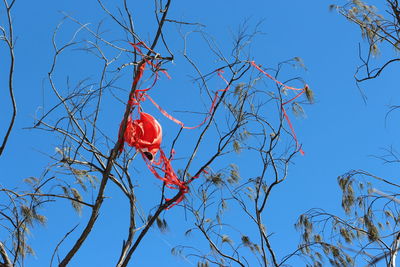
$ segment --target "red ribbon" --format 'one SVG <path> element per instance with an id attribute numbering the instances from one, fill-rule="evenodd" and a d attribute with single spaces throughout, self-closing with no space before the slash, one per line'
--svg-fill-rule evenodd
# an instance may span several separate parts
<path id="1" fill-rule="evenodd" d="M 229 90 L 230 86 L 228 81 L 224 78 L 222 74 L 224 71 L 220 69 L 216 70 L 218 76 L 222 78 L 227 85 L 224 89 L 221 89 L 217 91 L 214 95 L 213 102 L 212 100 L 211 106 L 208 113 L 202 122 L 195 126 L 185 126 L 185 124 L 181 121 L 175 118 L 171 115 L 153 100 L 148 94 L 144 94 L 144 96 L 148 98 L 153 104 L 164 116 L 182 127 L 182 128 L 187 129 L 195 129 L 201 126 L 206 123 L 211 116 L 214 110 L 217 101 L 219 97 L 219 92 L 224 92 L 228 90 Z"/>
<path id="2" fill-rule="evenodd" d="M 299 145 L 298 139 L 294 130 L 294 128 L 286 111 L 284 106 L 290 103 L 302 95 L 305 92 L 306 84 L 304 88 L 297 88 L 289 86 L 288 86 L 277 80 L 272 76 L 263 70 L 253 61 L 249 63 L 259 71 L 272 80 L 276 83 L 282 86 L 287 89 L 297 91 L 301 91 L 292 98 L 286 101 L 281 104 L 281 109 L 284 117 L 288 124 L 296 144 L 296 147 L 299 151 L 301 155 L 305 155 L 305 153 L 302 149 L 300 143 Z"/>
<path id="3" fill-rule="evenodd" d="M 184 199 L 185 195 L 189 190 L 188 184 L 199 176 L 193 177 L 186 182 L 179 179 L 174 170 L 171 164 L 171 159 L 167 158 L 164 152 L 160 147 L 162 138 L 162 130 L 160 124 L 149 114 L 138 111 L 141 117 L 133 122 L 130 116 L 128 118 L 126 128 L 124 133 L 119 135 L 122 140 L 121 151 L 125 142 L 130 146 L 135 147 L 142 155 L 148 168 L 153 174 L 157 178 L 163 181 L 166 187 L 180 190 L 180 197 L 170 205 L 168 209 L 178 204 Z M 146 58 L 139 47 L 144 47 L 150 50 L 144 43 L 139 43 L 135 44 L 131 43 L 135 50 L 140 53 L 144 60 L 137 71 L 132 86 L 136 90 L 130 96 L 128 103 L 130 108 L 136 104 L 140 110 L 140 103 L 147 98 L 158 108 L 163 115 L 186 129 L 194 129 L 204 124 L 210 117 L 215 107 L 219 92 L 223 92 L 229 90 L 229 84 L 226 79 L 222 76 L 223 70 L 217 70 L 218 75 L 227 83 L 227 87 L 216 92 L 208 115 L 203 122 L 196 126 L 192 127 L 187 127 L 180 121 L 171 116 L 154 101 L 147 93 L 156 83 L 159 78 L 158 72 L 159 70 L 159 64 L 155 64 Z M 149 65 L 156 69 L 153 84 L 145 89 L 138 89 L 138 84 L 143 75 L 147 63 Z M 163 176 L 158 173 L 155 166 L 160 166 Z M 159 152 L 159 159 L 155 162 L 154 157 L 157 152 Z M 171 78 L 165 70 L 161 70 L 169 79 Z M 119 130 L 122 130 L 122 122 Z M 150 158 L 147 153 L 151 154 Z M 170 202 L 170 199 L 165 200 Z"/>

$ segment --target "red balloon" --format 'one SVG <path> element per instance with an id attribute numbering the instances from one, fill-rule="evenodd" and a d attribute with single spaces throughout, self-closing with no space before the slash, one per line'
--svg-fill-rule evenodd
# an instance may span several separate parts
<path id="1" fill-rule="evenodd" d="M 134 147 L 139 151 L 143 153 L 149 160 L 153 160 L 158 151 L 159 151 L 162 140 L 162 129 L 160 124 L 154 117 L 149 114 L 140 111 L 140 119 L 132 121 L 131 117 L 128 118 L 126 130 L 124 136 L 125 141 L 129 146 Z"/>

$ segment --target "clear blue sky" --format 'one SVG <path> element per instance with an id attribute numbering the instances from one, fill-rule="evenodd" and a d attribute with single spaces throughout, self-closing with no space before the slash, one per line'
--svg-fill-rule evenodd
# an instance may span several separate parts
<path id="1" fill-rule="evenodd" d="M 258 36 L 251 46 L 251 54 L 258 63 L 273 67 L 279 62 L 295 57 L 301 57 L 306 65 L 307 71 L 301 69 L 289 70 L 282 75 L 302 76 L 314 91 L 316 98 L 315 106 L 306 106 L 306 118 L 292 119 L 299 139 L 306 153 L 304 157 L 296 156 L 288 178 L 273 194 L 268 208 L 266 222 L 269 233 L 274 233 L 270 239 L 279 259 L 294 250 L 300 238 L 293 226 L 298 215 L 316 206 L 340 214 L 340 194 L 336 177 L 351 169 L 365 169 L 383 176 L 394 176 L 394 170 L 383 165 L 370 155 L 381 154 L 381 148 L 398 144 L 399 129 L 396 123 L 399 114 L 394 113 L 386 125 L 384 120 L 389 106 L 399 102 L 394 81 L 396 77 L 392 67 L 380 79 L 363 84 L 368 100 L 365 104 L 352 78 L 358 62 L 358 43 L 362 41 L 358 29 L 336 13 L 328 10 L 329 1 L 237 1 L 188 1 L 178 0 L 172 2 L 170 18 L 193 22 L 199 22 L 207 26 L 204 30 L 213 37 L 222 51 L 229 55 L 231 49 L 233 36 L 242 22 L 247 20 L 250 29 L 263 20 L 260 29 L 264 34 Z M 59 140 L 44 132 L 22 129 L 33 125 L 33 118 L 45 99 L 45 104 L 53 101 L 46 78 L 52 59 L 51 34 L 63 16 L 62 11 L 93 27 L 102 19 L 106 19 L 107 36 L 113 36 L 116 26 L 98 7 L 96 1 L 17 1 L 14 11 L 16 43 L 16 70 L 15 91 L 19 111 L 16 124 L 5 153 L 0 159 L 2 174 L 0 182 L 5 187 L 15 187 L 20 185 L 22 179 L 31 176 L 40 176 L 49 161 L 45 153 L 52 154 Z M 124 235 L 127 216 L 119 214 L 126 204 L 124 199 L 111 184 L 106 193 L 111 198 L 106 201 L 101 211 L 101 218 L 87 242 L 74 259 L 70 266 L 113 266 Z M 155 228 L 146 236 L 130 266 L 191 266 L 196 263 L 172 256 L 169 249 L 181 243 L 196 245 L 197 240 L 184 238 L 185 217 L 182 208 L 177 207 L 167 211 L 166 217 L 171 229 L 163 235 Z M 26 266 L 44 266 L 48 264 L 52 250 L 65 233 L 79 222 L 82 227 L 86 221 L 88 209 L 81 218 L 74 214 L 68 202 L 66 205 L 50 205 L 44 212 L 48 217 L 47 227 L 37 227 L 29 239 L 36 251 L 36 256 L 28 258 Z M 183 110 L 187 109 L 180 97 L 192 102 L 197 100 L 185 93 L 185 87 L 192 86 L 186 64 L 178 59 L 168 68 L 173 80 L 163 83 L 165 87 L 157 91 L 157 96 L 164 108 L 171 110 Z M 90 62 L 81 61 L 81 56 L 72 50 L 59 72 L 70 76 L 72 81 L 96 74 Z M 145 37 L 155 29 L 148 22 L 153 20 L 153 12 L 148 4 L 131 5 L 139 33 Z M 147 179 L 148 184 L 142 183 L 138 193 L 144 207 L 154 207 L 152 192 L 156 195 L 159 182 L 142 169 L 140 174 Z M 189 47 L 200 66 L 206 71 L 208 64 L 215 64 L 208 57 L 208 48 L 194 38 Z M 104 109 L 110 118 L 106 131 L 116 136 L 122 109 L 107 105 Z M 176 25 L 169 25 L 166 32 L 170 34 L 176 54 L 183 50 Z M 4 90 L 0 90 L 1 105 L 0 110 L 0 125 L 2 130 L 8 114 L 9 107 Z M 59 35 L 59 40 L 68 40 L 77 25 L 68 21 Z M 171 138 L 178 129 L 174 125 L 164 121 L 169 128 L 164 129 L 166 139 Z M 242 175 L 246 176 L 246 165 L 251 169 L 251 159 L 242 158 Z M 4 88 L 4 65 L 0 65 L 0 85 Z M 118 1 L 106 1 L 112 11 Z M 0 24 L 4 23 L 4 11 L 0 10 Z M 61 251 L 65 251 L 72 245 L 66 241 Z M 375 60 L 380 63 L 386 58 L 383 54 Z M 4 47 L 0 47 L 0 55 L 5 53 Z M 175 132 L 170 135 L 165 129 L 171 129 Z M 125 79 L 127 89 L 130 81 Z"/>

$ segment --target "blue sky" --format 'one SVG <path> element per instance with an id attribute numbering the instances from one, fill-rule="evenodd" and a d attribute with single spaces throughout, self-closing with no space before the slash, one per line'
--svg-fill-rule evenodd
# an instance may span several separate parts
<path id="1" fill-rule="evenodd" d="M 250 30 L 259 22 L 263 21 L 259 29 L 264 33 L 255 38 L 251 46 L 251 56 L 261 65 L 275 67 L 277 63 L 295 57 L 302 57 L 308 70 L 288 68 L 282 75 L 286 77 L 301 76 L 315 92 L 316 104 L 305 107 L 307 118 L 292 119 L 298 137 L 307 155 L 296 157 L 287 180 L 272 195 L 267 212 L 266 224 L 269 232 L 274 233 L 271 240 L 279 259 L 296 248 L 300 237 L 293 226 L 298 216 L 311 208 L 318 207 L 340 214 L 340 194 L 336 178 L 350 169 L 365 169 L 383 176 L 394 176 L 394 169 L 384 165 L 370 155 L 379 155 L 384 147 L 398 145 L 399 128 L 396 123 L 399 114 L 393 113 L 385 125 L 385 116 L 390 106 L 399 102 L 393 83 L 396 74 L 393 67 L 376 80 L 362 84 L 367 98 L 366 104 L 355 84 L 353 77 L 358 62 L 358 43 L 362 42 L 358 29 L 336 13 L 328 10 L 328 1 L 245 1 L 187 1 L 179 0 L 172 3 L 170 17 L 174 19 L 201 23 L 207 26 L 203 30 L 213 37 L 221 50 L 227 54 L 231 51 L 233 37 L 242 23 L 247 20 Z M 60 10 L 93 27 L 101 20 L 105 19 L 106 36 L 122 38 L 121 32 L 99 8 L 96 1 L 75 1 L 17 1 L 14 11 L 17 62 L 16 67 L 15 92 L 19 111 L 16 125 L 4 154 L 0 159 L 2 174 L 1 184 L 5 187 L 18 187 L 23 178 L 40 175 L 50 160 L 44 153 L 53 154 L 59 140 L 44 132 L 22 129 L 33 125 L 33 118 L 43 104 L 50 105 L 53 101 L 46 77 L 51 65 L 52 55 L 51 37 L 54 29 L 63 17 Z M 111 183 L 106 193 L 111 198 L 106 201 L 101 212 L 102 216 L 87 242 L 70 266 L 113 266 L 116 256 L 109 255 L 110 251 L 118 251 L 125 233 L 125 222 L 128 216 L 119 212 L 126 207 L 126 202 Z M 164 234 L 155 229 L 151 230 L 134 257 L 131 266 L 191 266 L 191 262 L 170 255 L 170 248 L 183 242 L 200 242 L 193 238 L 189 240 L 183 236 L 185 215 L 182 208 L 177 207 L 167 211 L 166 217 L 170 223 L 170 230 Z M 49 253 L 68 230 L 79 223 L 81 228 L 86 222 L 88 210 L 79 218 L 66 203 L 47 207 L 44 212 L 50 217 L 47 226 L 35 228 L 30 240 L 37 254 L 27 260 L 27 266 L 43 266 L 49 262 Z M 173 80 L 160 82 L 167 88 L 154 93 L 162 106 L 169 110 L 185 110 L 198 100 L 195 95 L 186 94 L 186 88 L 191 85 L 187 64 L 180 57 L 168 68 Z M 64 83 L 67 73 L 74 82 L 86 76 L 95 77 L 99 67 L 84 54 L 77 51 L 69 51 L 58 71 L 60 84 Z M 132 4 L 133 14 L 137 20 L 136 27 L 140 35 L 146 38 L 154 29 L 152 3 Z M 188 38 L 189 50 L 205 72 L 215 65 L 215 59 L 209 57 L 209 51 L 195 33 Z M 156 195 L 159 182 L 142 168 L 139 173 L 145 175 L 148 183 L 140 183 L 138 194 L 143 206 L 149 208 L 154 206 L 152 192 Z M 111 99 L 109 105 L 104 106 L 104 114 L 109 120 L 104 126 L 111 136 L 116 136 L 123 105 L 116 107 Z M 177 25 L 171 24 L 165 29 L 174 50 L 178 55 L 183 49 Z M 58 37 L 60 41 L 68 40 L 78 25 L 67 20 Z M 177 130 L 177 126 L 163 119 L 159 119 L 174 133 L 164 130 L 166 140 L 170 139 Z M 7 99 L 0 108 L 2 130 L 9 109 Z M 242 174 L 246 175 L 246 166 L 251 167 L 251 160 L 240 157 Z M 385 48 L 376 59 L 378 63 L 384 61 L 386 52 L 393 53 Z M 0 65 L 0 83 L 4 87 L 4 65 Z M 106 1 L 107 6 L 113 11 L 117 2 Z M 0 23 L 4 24 L 4 10 L 0 10 Z M 129 86 L 129 78 L 123 78 L 120 82 Z M 61 251 L 66 251 L 71 243 L 66 242 Z M 0 98 L 6 99 L 5 92 L 1 89 Z M 0 55 L 5 53 L 4 46 L 0 46 Z M 215 80 L 215 86 L 222 86 L 221 81 Z"/>

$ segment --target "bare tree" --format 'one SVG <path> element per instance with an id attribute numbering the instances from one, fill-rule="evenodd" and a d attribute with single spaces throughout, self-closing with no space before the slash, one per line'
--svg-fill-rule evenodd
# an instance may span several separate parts
<path id="1" fill-rule="evenodd" d="M 304 257 L 310 266 L 324 266 L 326 261 L 335 266 L 380 266 L 384 263 L 388 266 L 396 266 L 396 261 L 399 248 L 399 204 L 398 193 L 399 183 L 392 177 L 381 177 L 366 170 L 360 170 L 356 169 L 339 176 L 338 183 L 342 193 L 342 205 L 345 215 L 341 216 L 319 209 L 313 209 L 300 216 L 296 225 L 302 234 L 302 241 L 297 251 L 292 254 Z M 361 63 L 355 74 L 356 85 L 377 78 L 390 66 L 399 60 L 397 52 L 393 54 L 387 51 L 387 47 L 399 51 L 400 8 L 397 0 L 385 0 L 386 10 L 381 12 L 374 6 L 360 0 L 353 0 L 342 6 L 330 6 L 351 22 L 359 26 L 362 35 L 368 46 L 366 56 L 359 45 L 359 56 Z M 377 157 L 387 164 L 395 164 L 399 162 L 398 152 L 391 146 L 383 155 Z M 382 50 L 386 59 L 383 65 L 376 67 L 374 58 Z M 398 106 L 392 106 L 389 112 L 396 110 Z"/>
<path id="2" fill-rule="evenodd" d="M 105 192 L 112 182 L 128 202 L 128 208 L 120 211 L 129 214 L 128 224 L 116 266 L 127 266 L 153 224 L 164 230 L 168 226 L 163 214 L 183 206 L 190 216 L 191 227 L 187 233 L 196 231 L 207 245 L 196 247 L 183 245 L 173 249 L 174 253 L 182 252 L 197 259 L 202 267 L 212 263 L 222 266 L 282 265 L 285 261 L 277 256 L 270 241 L 264 217 L 269 198 L 277 186 L 287 179 L 289 166 L 296 155 L 303 152 L 290 119 L 289 106 L 295 114 L 303 114 L 302 104 L 313 101 L 313 93 L 301 78 L 281 79 L 284 68 L 302 64 L 299 58 L 279 63 L 276 69 L 266 68 L 254 61 L 247 46 L 258 33 L 257 28 L 249 33 L 245 26 L 240 29 L 232 51 L 222 51 L 202 29 L 202 23 L 179 21 L 168 16 L 172 0 L 154 2 L 154 32 L 139 33 L 135 26 L 135 19 L 126 0 L 116 12 L 110 11 L 104 2 L 97 0 L 99 6 L 115 28 L 112 36 L 107 35 L 103 21 L 95 27 L 67 14 L 53 32 L 53 58 L 48 74 L 48 86 L 54 98 L 36 119 L 32 129 L 44 131 L 60 140 L 55 154 L 49 156 L 51 163 L 41 177 L 29 177 L 25 182 L 29 185 L 27 190 L 2 188 L 0 192 L 8 197 L 9 203 L 2 203 L 1 218 L 8 223 L 3 225 L 12 238 L 0 243 L 0 252 L 5 266 L 23 266 L 25 254 L 34 252 L 27 242 L 27 229 L 38 223 L 45 224 L 46 218 L 38 212 L 51 202 L 70 202 L 77 213 L 88 212 L 89 216 L 81 227 L 74 226 L 67 232 L 54 249 L 50 265 L 67 266 L 79 252 L 96 225 L 106 198 Z M 199 124 L 192 128 L 169 114 L 168 107 L 159 106 L 150 93 L 160 84 L 160 77 L 168 76 L 168 69 L 172 67 L 170 63 L 178 57 L 185 60 L 195 74 L 192 82 L 199 88 L 189 91 L 203 101 L 203 105 L 184 112 L 192 114 L 200 113 Z M 142 111 L 144 101 L 154 103 L 160 115 L 176 122 L 175 137 L 162 141 L 162 149 L 154 160 L 143 149 L 129 147 L 126 135 L 132 122 Z M 135 190 L 139 182 L 133 169 L 144 162 L 150 171 L 146 174 L 160 179 L 159 195 L 155 197 L 150 210 L 141 209 Z M 89 58 L 93 66 L 84 77 L 70 78 L 67 72 L 58 70 L 77 52 Z M 205 68 L 193 58 L 188 39 L 193 34 L 200 35 L 216 64 Z M 227 205 L 238 208 L 258 234 L 252 236 L 235 226 L 235 220 L 226 219 L 224 215 Z M 240 178 L 240 164 L 232 164 L 241 156 L 254 158 L 253 176 Z M 182 39 L 183 51 L 171 46 L 165 32 L 167 25 L 177 26 Z M 66 23 L 74 25 L 76 30 L 68 41 L 59 41 L 58 36 Z M 185 131 L 192 131 L 191 143 L 185 144 L 186 151 L 174 151 L 185 140 L 183 136 Z M 13 47 L 12 34 L 6 39 L 12 55 Z M 80 231 L 70 245 L 63 242 L 71 239 L 71 233 Z M 10 92 L 12 93 L 12 65 L 10 73 Z M 59 251 L 59 247 L 68 247 L 65 254 Z M 131 87 L 126 86 L 127 76 L 131 80 Z M 174 155 L 179 155 L 180 161 L 174 161 Z M 8 13 L 12 6 L 6 3 Z M 10 126 L 11 130 L 15 115 Z"/>
<path id="3" fill-rule="evenodd" d="M 387 0 L 382 2 L 381 5 L 386 4 L 386 8 L 385 12 L 380 12 L 375 6 L 360 0 L 353 0 L 342 6 L 330 5 L 331 10 L 336 9 L 340 14 L 353 23 L 359 26 L 363 38 L 367 44 L 366 54 L 359 45 L 359 56 L 361 63 L 357 68 L 357 70 L 354 76 L 358 86 L 362 82 L 379 77 L 386 68 L 400 60 L 395 53 L 393 56 L 385 54 L 388 58 L 382 66 L 374 66 L 374 57 L 380 54 L 381 48 L 399 50 L 399 43 L 400 8 L 397 0 Z"/>
<path id="4" fill-rule="evenodd" d="M 267 227 L 266 212 L 270 196 L 288 178 L 288 170 L 294 156 L 302 149 L 296 146 L 287 146 L 287 138 L 295 137 L 286 127 L 287 123 L 283 109 L 285 101 L 285 87 L 279 84 L 275 90 L 265 90 L 261 82 L 264 75 L 256 70 L 249 77 L 250 83 L 238 85 L 227 103 L 230 113 L 227 121 L 233 124 L 233 130 L 238 129 L 236 133 L 232 138 L 234 152 L 240 157 L 252 158 L 254 163 L 250 166 L 234 162 L 223 168 L 210 169 L 205 183 L 199 183 L 193 194 L 194 198 L 190 200 L 186 207 L 194 218 L 194 226 L 185 233 L 199 240 L 203 239 L 209 249 L 202 249 L 197 245 L 179 245 L 173 249 L 173 253 L 179 255 L 186 255 L 199 260 L 199 266 L 208 266 L 212 264 L 220 266 L 279 266 L 284 264 L 284 260 L 277 256 L 270 239 Z M 298 63 L 297 59 L 280 63 L 275 71 L 277 76 L 285 65 Z M 240 170 L 245 170 L 251 167 L 254 176 L 246 177 L 241 177 Z M 302 108 L 297 101 L 291 104 L 295 112 L 302 113 Z M 270 109 L 278 109 L 277 113 L 271 116 L 264 116 Z M 312 90 L 307 89 L 308 102 L 313 102 Z M 239 34 L 238 43 L 248 41 Z M 217 155 L 219 154 L 221 143 L 215 149 Z M 240 127 L 241 122 L 245 127 Z M 236 218 L 241 218 L 240 223 Z"/>

